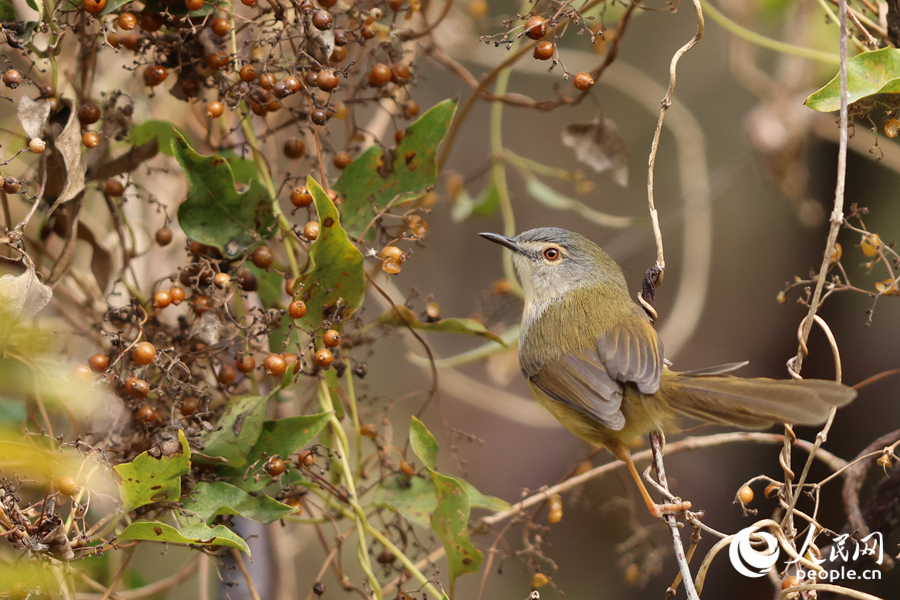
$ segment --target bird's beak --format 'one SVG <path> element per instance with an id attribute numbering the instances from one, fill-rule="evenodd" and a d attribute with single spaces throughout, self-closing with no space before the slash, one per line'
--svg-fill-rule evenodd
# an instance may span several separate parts
<path id="1" fill-rule="evenodd" d="M 479 233 L 480 236 L 488 240 L 501 245 L 517 253 L 521 253 L 521 250 L 513 238 L 494 233 Z"/>

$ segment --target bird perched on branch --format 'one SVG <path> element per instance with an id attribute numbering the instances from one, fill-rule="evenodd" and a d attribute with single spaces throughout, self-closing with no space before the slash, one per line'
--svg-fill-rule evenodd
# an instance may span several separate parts
<path id="1" fill-rule="evenodd" d="M 735 363 L 687 372 L 670 371 L 665 362 L 663 345 L 644 309 L 631 298 L 620 266 L 594 243 L 579 234 L 557 228 L 537 228 L 512 238 L 488 232 L 479 235 L 511 250 L 514 266 L 523 288 L 525 302 L 519 342 L 519 367 L 541 402 L 562 425 L 586 441 L 603 446 L 628 465 L 651 514 L 657 517 L 690 508 L 689 501 L 657 505 L 648 493 L 634 465 L 626 442 L 654 430 L 663 430 L 682 415 L 744 429 L 764 429 L 776 423 L 815 425 L 825 422 L 832 408 L 846 405 L 856 397 L 856 391 L 838 382 L 819 380 L 776 380 L 764 378 L 738 378 L 728 373 L 746 363 Z"/>

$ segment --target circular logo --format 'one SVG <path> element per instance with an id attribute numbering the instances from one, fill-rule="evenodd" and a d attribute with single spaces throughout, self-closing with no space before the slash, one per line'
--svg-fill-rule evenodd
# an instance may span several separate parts
<path id="1" fill-rule="evenodd" d="M 730 544 L 729 555 L 732 565 L 741 574 L 751 578 L 763 577 L 777 561 L 779 554 L 778 542 L 774 536 L 766 532 L 756 531 L 752 528 L 745 528 L 735 535 Z M 764 552 L 759 552 L 751 545 L 750 538 L 754 533 L 765 542 L 767 547 Z"/>

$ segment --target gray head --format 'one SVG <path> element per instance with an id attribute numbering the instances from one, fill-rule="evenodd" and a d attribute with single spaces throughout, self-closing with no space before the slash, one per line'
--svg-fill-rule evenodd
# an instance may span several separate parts
<path id="1" fill-rule="evenodd" d="M 559 228 L 546 227 L 525 231 L 514 238 L 492 233 L 480 233 L 482 237 L 513 250 L 513 260 L 516 272 L 525 293 L 526 311 L 535 304 L 542 308 L 575 289 L 608 286 L 616 288 L 628 296 L 627 286 L 620 267 L 603 250 L 582 235 Z"/>

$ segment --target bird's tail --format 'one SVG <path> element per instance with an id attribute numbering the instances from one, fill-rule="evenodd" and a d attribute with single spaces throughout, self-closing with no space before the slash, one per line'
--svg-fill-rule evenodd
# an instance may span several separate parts
<path id="1" fill-rule="evenodd" d="M 856 390 L 835 381 L 815 380 L 777 380 L 765 378 L 742 378 L 729 375 L 700 375 L 672 372 L 667 372 L 664 384 L 669 386 L 667 397 L 675 410 L 687 416 L 714 423 L 731 425 L 746 429 L 764 429 L 776 423 L 788 423 L 798 425 L 817 425 L 825 422 L 832 407 L 841 407 L 851 402 L 857 395 Z"/>

